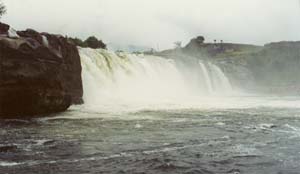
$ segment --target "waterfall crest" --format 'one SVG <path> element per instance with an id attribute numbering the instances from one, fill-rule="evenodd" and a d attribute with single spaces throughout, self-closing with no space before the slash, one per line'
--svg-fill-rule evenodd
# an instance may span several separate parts
<path id="1" fill-rule="evenodd" d="M 177 60 L 162 58 L 163 57 L 130 54 L 120 53 L 116 53 L 101 49 L 95 50 L 87 48 L 79 48 L 83 70 L 82 74 L 84 89 L 84 99 L 85 103 L 90 104 L 109 103 L 114 104 L 118 103 L 139 102 L 149 103 L 168 102 L 180 101 L 184 99 L 199 97 L 220 96 L 231 94 L 232 88 L 228 79 L 221 69 L 216 65 L 207 61 L 201 61 L 197 60 L 193 65 L 189 66 L 186 64 L 184 65 Z"/>

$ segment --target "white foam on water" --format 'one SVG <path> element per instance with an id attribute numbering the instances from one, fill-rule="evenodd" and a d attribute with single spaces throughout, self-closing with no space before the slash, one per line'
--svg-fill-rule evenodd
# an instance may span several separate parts
<path id="1" fill-rule="evenodd" d="M 24 164 L 22 163 L 12 162 L 0 161 L 0 166 L 3 167 L 9 167 L 16 166 Z"/>
<path id="2" fill-rule="evenodd" d="M 262 123 L 264 124 L 259 124 L 259 128 L 264 130 L 268 130 L 276 127 L 277 126 L 271 123 Z"/>
<path id="3" fill-rule="evenodd" d="M 228 149 L 230 151 L 234 153 L 238 156 L 261 156 L 263 153 L 259 150 L 253 145 L 246 145 L 242 144 L 238 144 Z"/>

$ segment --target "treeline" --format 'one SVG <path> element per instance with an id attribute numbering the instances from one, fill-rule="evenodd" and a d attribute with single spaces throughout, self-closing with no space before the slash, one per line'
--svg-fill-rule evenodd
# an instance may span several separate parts
<path id="1" fill-rule="evenodd" d="M 0 1 L 0 19 L 1 17 L 1 16 L 5 14 L 6 13 L 6 9 L 5 5 L 1 2 L 1 0 Z"/>
<path id="2" fill-rule="evenodd" d="M 78 38 L 69 38 L 69 40 L 75 44 L 77 46 L 79 46 L 85 48 L 91 48 L 96 49 L 100 48 L 103 49 L 107 49 L 107 45 L 101 40 L 97 39 L 95 36 L 91 36 L 89 37 L 84 41 Z"/>

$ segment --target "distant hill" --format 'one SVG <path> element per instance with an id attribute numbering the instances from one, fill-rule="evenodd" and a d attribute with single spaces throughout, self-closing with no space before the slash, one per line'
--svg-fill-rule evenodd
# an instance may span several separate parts
<path id="1" fill-rule="evenodd" d="M 285 41 L 265 44 L 264 46 L 251 45 L 247 44 L 225 43 L 204 43 L 203 40 L 197 41 L 198 37 L 191 40 L 185 47 L 167 50 L 155 53 L 155 55 L 171 58 L 176 57 L 181 59 L 185 59 L 189 56 L 201 59 L 208 59 L 220 65 L 224 71 L 231 75 L 231 82 L 246 89 L 255 90 L 259 90 L 263 92 L 296 94 L 300 94 L 300 73 L 299 69 L 300 65 L 300 42 Z"/>

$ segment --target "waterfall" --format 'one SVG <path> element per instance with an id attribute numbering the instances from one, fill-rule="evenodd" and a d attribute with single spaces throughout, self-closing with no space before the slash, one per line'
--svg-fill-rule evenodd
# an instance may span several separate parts
<path id="1" fill-rule="evenodd" d="M 49 42 L 46 36 L 44 35 L 42 35 L 42 39 L 43 43 L 44 46 L 49 47 Z"/>
<path id="2" fill-rule="evenodd" d="M 210 95 L 211 94 L 213 93 L 213 85 L 211 77 L 209 74 L 207 67 L 207 66 L 200 61 L 199 60 L 200 67 L 203 73 L 204 79 L 207 89 Z"/>
<path id="3" fill-rule="evenodd" d="M 222 71 L 219 67 L 213 64 L 209 63 L 209 65 L 213 70 L 212 72 L 216 73 L 214 78 L 211 78 L 215 81 L 214 82 L 215 91 L 220 93 L 221 90 L 223 94 L 228 94 L 232 93 L 232 89 L 233 90 L 229 80 Z"/>
<path id="4" fill-rule="evenodd" d="M 121 53 L 116 53 L 100 49 L 96 50 L 87 48 L 79 48 L 83 70 L 82 74 L 84 90 L 84 101 L 88 104 L 107 104 L 142 103 L 177 102 L 190 98 L 201 97 L 207 97 L 213 95 L 220 95 L 229 94 L 231 87 L 229 80 L 220 68 L 216 65 L 212 63 L 203 61 L 196 62 L 197 66 L 193 63 L 190 67 L 188 64 L 183 65 L 176 59 L 168 59 L 156 56 L 140 55 Z"/>

